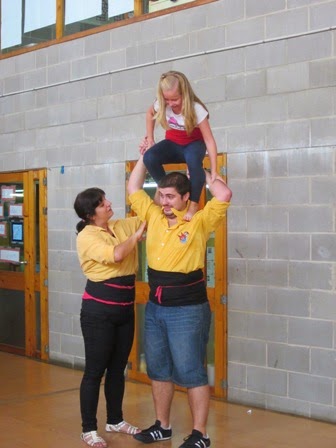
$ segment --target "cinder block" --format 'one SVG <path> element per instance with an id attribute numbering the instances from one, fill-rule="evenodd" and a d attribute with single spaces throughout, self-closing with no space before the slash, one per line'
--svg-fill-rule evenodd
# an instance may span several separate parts
<path id="1" fill-rule="evenodd" d="M 276 206 L 272 207 L 272 206 L 261 205 L 256 207 L 254 206 L 248 207 L 247 212 L 247 231 L 272 232 L 288 232 L 288 209 L 286 206 L 282 207 Z"/>
<path id="2" fill-rule="evenodd" d="M 219 26 L 214 28 L 206 28 L 204 27 L 194 31 L 189 34 L 190 53 L 196 53 L 214 50 L 221 49 L 225 48 L 227 46 L 226 41 L 226 26 Z"/>
<path id="3" fill-rule="evenodd" d="M 312 194 L 312 203 L 319 204 L 329 204 L 331 207 L 336 201 L 336 180 L 335 176 L 322 176 L 320 177 L 312 178 L 311 184 Z"/>
<path id="4" fill-rule="evenodd" d="M 123 47 L 122 49 L 100 55 L 98 55 L 98 73 L 106 73 L 116 71 L 126 67 L 126 51 Z"/>
<path id="5" fill-rule="evenodd" d="M 84 56 L 96 55 L 100 53 L 104 53 L 109 51 L 110 49 L 110 37 L 109 33 L 105 33 L 103 32 L 101 33 L 97 33 L 87 36 L 84 41 Z"/>
<path id="6" fill-rule="evenodd" d="M 283 315 L 301 317 L 309 317 L 310 313 L 310 293 L 304 290 L 284 288 L 275 288 L 271 287 L 267 289 L 267 313 L 272 314 Z"/>
<path id="7" fill-rule="evenodd" d="M 286 344 L 268 343 L 267 348 L 267 357 L 268 367 L 281 370 L 288 371 L 307 373 L 309 373 L 310 365 L 310 351 L 308 347 L 290 346 Z"/>
<path id="8" fill-rule="evenodd" d="M 271 38 L 275 37 L 293 35 L 307 31 L 308 31 L 309 18 L 308 13 L 308 8 L 299 8 L 286 11 L 268 15 L 266 18 L 266 38 Z"/>
<path id="9" fill-rule="evenodd" d="M 289 264 L 289 286 L 294 288 L 311 289 L 317 289 L 329 291 L 334 287 L 333 278 L 332 263 L 307 262 L 301 261 L 300 262 L 290 261 Z"/>
<path id="10" fill-rule="evenodd" d="M 288 319 L 288 343 L 298 345 L 309 347 L 331 348 L 333 341 L 333 329 L 332 322 L 315 319 L 295 318 L 293 317 Z"/>
<path id="11" fill-rule="evenodd" d="M 333 291 L 328 292 L 322 291 L 311 291 L 311 317 L 313 318 L 329 320 L 336 322 L 336 306 L 335 308 L 336 293 Z M 336 344 L 334 343 L 333 347 L 336 348 Z M 335 342 L 336 340 L 336 332 L 335 334 Z"/>
<path id="12" fill-rule="evenodd" d="M 233 46 L 248 42 L 256 42 L 261 41 L 265 38 L 264 31 L 265 28 L 264 23 L 264 17 L 260 17 L 242 21 L 236 22 L 226 25 L 226 46 Z"/>
<path id="13" fill-rule="evenodd" d="M 306 62 L 300 62 L 302 63 L 291 64 L 286 66 L 271 68 L 267 69 L 267 93 L 272 94 L 283 93 L 293 91 L 297 91 L 304 90 L 308 89 L 309 85 L 309 64 Z"/>
<path id="14" fill-rule="evenodd" d="M 267 200 L 268 204 L 276 205 L 280 205 L 309 204 L 309 179 L 301 177 L 303 178 L 276 178 L 270 179 L 268 183 Z"/>
<path id="15" fill-rule="evenodd" d="M 313 348 L 311 350 L 311 374 L 324 377 L 335 378 L 336 376 L 336 350 L 329 350 Z"/>
<path id="16" fill-rule="evenodd" d="M 286 234 L 269 234 L 267 240 L 267 259 L 299 260 L 303 260 L 310 261 L 310 235 Z"/>
<path id="17" fill-rule="evenodd" d="M 247 386 L 248 390 L 250 390 L 269 395 L 287 396 L 287 373 L 281 371 L 250 366 L 247 366 Z"/>
<path id="18" fill-rule="evenodd" d="M 273 122 L 280 121 L 285 121 L 287 118 L 287 102 L 285 97 L 281 95 L 275 95 L 271 96 L 266 96 L 252 99 L 250 98 L 246 100 L 246 122 L 250 124 L 252 123 L 256 124 Z"/>
<path id="19" fill-rule="evenodd" d="M 312 29 L 319 29 L 334 26 L 334 18 L 336 14 L 336 1 L 331 1 L 326 3 L 322 2 L 316 2 L 322 4 L 312 5 L 310 8 L 310 25 Z"/>
<path id="20" fill-rule="evenodd" d="M 314 61 L 310 61 L 310 74 L 309 72 L 310 86 L 313 87 L 321 87 L 336 86 L 336 59 L 332 58 Z"/>
<path id="21" fill-rule="evenodd" d="M 234 233 L 229 236 L 229 255 L 228 253 L 230 259 L 237 258 L 248 259 L 252 258 L 257 259 L 261 259 L 265 258 L 266 254 L 266 235 L 258 233 L 252 234 L 254 233 L 245 234 L 247 233 Z"/>
<path id="22" fill-rule="evenodd" d="M 336 236 L 335 232 L 330 234 L 326 234 L 312 235 L 312 260 L 323 261 L 336 262 Z"/>
<path id="23" fill-rule="evenodd" d="M 266 342 L 248 339 L 229 337 L 228 346 L 229 358 L 231 362 L 238 362 L 244 364 L 256 365 L 261 366 L 266 366 Z"/>
<path id="24" fill-rule="evenodd" d="M 24 80 L 24 89 L 27 90 L 40 88 L 48 86 L 47 85 L 47 70 L 46 68 L 42 68 L 34 71 L 28 72 L 22 75 Z"/>
<path id="25" fill-rule="evenodd" d="M 287 40 L 287 53 L 288 63 L 303 61 L 311 61 L 317 59 L 321 59 L 333 56 L 332 55 L 332 32 L 326 32 L 324 33 L 319 33 L 311 35 L 308 35 L 290 39 Z"/>
<path id="26" fill-rule="evenodd" d="M 54 84 L 68 82 L 70 79 L 70 62 L 64 62 L 64 63 L 52 66 L 47 68 L 47 75 L 48 83 L 50 84 Z"/>
<path id="27" fill-rule="evenodd" d="M 332 403 L 332 391 L 333 387 L 331 379 L 310 375 L 298 373 L 289 373 L 288 387 L 288 393 L 291 398 L 303 400 L 308 401 L 314 403 L 319 403 L 329 405 Z"/>
<path id="28" fill-rule="evenodd" d="M 229 284 L 228 289 L 228 309 L 233 311 L 233 310 L 249 312 L 262 313 L 266 313 L 266 298 L 267 288 L 262 286 L 245 285 Z M 230 326 L 230 320 L 229 323 Z"/>
<path id="29" fill-rule="evenodd" d="M 88 56 L 90 57 L 85 57 L 81 59 L 76 59 L 71 62 L 71 80 L 83 79 L 89 76 L 97 75 L 98 69 L 97 56 Z"/>
<path id="30" fill-rule="evenodd" d="M 290 232 L 325 232 L 332 231 L 333 227 L 333 212 L 331 207 L 322 205 L 320 206 L 316 205 L 316 206 L 309 205 L 307 206 L 298 206 L 289 208 L 288 218 L 289 222 L 289 228 Z"/>
<path id="31" fill-rule="evenodd" d="M 62 353 L 74 356 L 75 355 L 79 357 L 84 357 L 84 347 L 83 338 L 79 336 L 69 335 L 65 334 L 61 334 L 61 351 Z"/>
<path id="32" fill-rule="evenodd" d="M 210 5 L 204 5 L 201 10 L 206 14 L 207 18 L 207 22 L 209 27 L 215 27 L 224 23 L 228 23 L 236 21 L 244 18 L 245 14 L 245 0 L 224 0 L 214 3 Z"/>
<path id="33" fill-rule="evenodd" d="M 264 285 L 284 287 L 288 286 L 288 266 L 286 261 L 262 260 L 248 260 L 247 265 L 247 282 L 256 285 Z"/>
<path id="34" fill-rule="evenodd" d="M 284 397 L 269 395 L 266 400 L 266 409 L 271 409 L 279 412 L 288 413 L 299 415 L 305 417 L 310 417 L 310 403 L 302 400 L 298 400 L 292 399 L 288 397 Z"/>
<path id="35" fill-rule="evenodd" d="M 228 368 L 228 384 L 229 388 L 236 387 L 241 389 L 245 389 L 246 387 L 246 366 L 240 364 L 234 363 L 229 363 Z"/>
<path id="36" fill-rule="evenodd" d="M 286 9 L 286 0 L 259 0 L 257 3 L 253 0 L 246 0 L 246 16 L 248 17 L 260 15 L 264 15 L 284 10 Z"/>
<path id="37" fill-rule="evenodd" d="M 247 313 L 234 311 L 230 311 L 228 315 L 228 332 L 231 338 L 232 337 L 236 337 L 247 338 L 248 334 L 247 325 L 248 316 Z"/>
<path id="38" fill-rule="evenodd" d="M 309 120 L 302 120 L 302 121 L 271 124 L 267 125 L 266 146 L 271 149 L 273 148 L 277 149 L 278 148 L 304 148 L 310 145 L 310 124 Z"/>
<path id="39" fill-rule="evenodd" d="M 303 151 L 299 150 L 290 152 L 288 157 L 289 169 L 289 176 L 313 176 L 315 177 L 319 175 L 324 176 L 332 176 L 333 172 L 333 165 L 334 149 L 328 148 L 320 149 L 311 149 Z"/>

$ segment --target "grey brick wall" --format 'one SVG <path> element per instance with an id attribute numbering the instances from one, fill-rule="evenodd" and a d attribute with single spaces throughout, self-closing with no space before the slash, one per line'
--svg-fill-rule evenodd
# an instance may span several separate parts
<path id="1" fill-rule="evenodd" d="M 234 193 L 228 219 L 229 262 L 228 329 L 228 399 L 232 401 L 329 421 L 336 421 L 336 164 L 336 1 L 290 0 L 219 0 L 212 3 L 121 27 L 0 61 L 0 171 L 19 170 L 43 166 L 48 168 L 49 250 L 50 355 L 53 360 L 73 366 L 83 365 L 83 348 L 79 325 L 80 298 L 84 283 L 76 258 L 74 229 L 77 221 L 72 206 L 75 195 L 88 186 L 99 185 L 108 192 L 117 215 L 124 216 L 125 161 L 138 157 L 138 144 L 145 131 L 145 112 L 154 95 L 159 74 L 171 68 L 185 72 L 192 81 L 196 91 L 209 108 L 212 126 L 220 152 L 228 152 L 228 181 Z"/>

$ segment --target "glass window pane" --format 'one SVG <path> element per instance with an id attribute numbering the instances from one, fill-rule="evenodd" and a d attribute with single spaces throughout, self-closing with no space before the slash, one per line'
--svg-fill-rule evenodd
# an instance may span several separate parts
<path id="1" fill-rule="evenodd" d="M 109 17 L 112 17 L 117 16 L 121 14 L 132 12 L 134 11 L 134 0 L 108 0 L 108 13 Z"/>
<path id="2" fill-rule="evenodd" d="M 67 0 L 65 6 L 65 25 L 72 23 L 102 15 L 102 0 L 92 0 L 89 2 L 84 2 L 81 0 Z"/>
<path id="3" fill-rule="evenodd" d="M 37 30 L 55 24 L 56 20 L 56 0 L 25 0 L 24 31 L 25 33 Z"/>
<path id="4" fill-rule="evenodd" d="M 25 310 L 24 291 L 9 290 L 1 288 L 0 291 L 0 344 L 16 348 L 25 348 Z"/>
<path id="5" fill-rule="evenodd" d="M 134 12 L 134 0 L 113 0 L 113 2 L 106 0 L 92 0 L 89 2 L 84 2 L 81 0 L 65 0 L 65 17 L 64 34 L 68 35 L 83 31 L 117 21 L 126 19 L 133 16 Z"/>
<path id="6" fill-rule="evenodd" d="M 29 47 L 47 41 L 55 39 L 56 35 L 56 0 L 1 0 L 1 14 L 2 18 L 1 31 L 1 52 L 6 53 L 22 47 Z"/>
<path id="7" fill-rule="evenodd" d="M 1 49 L 7 49 L 21 44 L 22 40 L 21 30 L 22 16 L 22 0 L 1 0 Z"/>

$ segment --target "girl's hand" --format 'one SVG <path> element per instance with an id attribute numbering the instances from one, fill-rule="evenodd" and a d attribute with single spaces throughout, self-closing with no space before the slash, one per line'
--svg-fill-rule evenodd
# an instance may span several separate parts
<path id="1" fill-rule="evenodd" d="M 139 150 L 141 155 L 143 155 L 149 148 L 155 144 L 155 141 L 152 139 L 147 137 L 147 136 L 145 137 L 144 137 L 139 146 Z"/>
<path id="2" fill-rule="evenodd" d="M 219 177 L 216 171 L 211 171 L 211 182 L 213 182 Z"/>
<path id="3" fill-rule="evenodd" d="M 145 153 L 148 148 L 148 141 L 147 137 L 144 137 L 142 141 L 140 142 L 139 149 L 140 154 L 143 155 Z"/>

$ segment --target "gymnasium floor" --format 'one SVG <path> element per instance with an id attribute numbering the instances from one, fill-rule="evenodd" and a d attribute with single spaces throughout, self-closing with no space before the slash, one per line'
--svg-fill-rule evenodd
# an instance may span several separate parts
<path id="1" fill-rule="evenodd" d="M 0 352 L 0 448 L 83 448 L 87 446 L 80 440 L 79 393 L 79 388 L 82 372 L 35 361 L 27 358 Z M 336 425 L 281 414 L 213 400 L 211 404 L 208 427 L 212 442 L 211 448 L 325 448 L 336 448 Z M 141 427 L 148 427 L 155 421 L 150 386 L 127 381 L 124 405 L 124 416 L 126 420 Z M 155 448 L 177 448 L 191 429 L 191 423 L 186 394 L 177 391 L 173 401 L 172 416 L 173 438 L 168 441 L 155 443 Z M 108 434 L 104 432 L 105 417 L 103 392 L 102 389 L 98 416 L 101 435 L 108 441 L 109 447 L 122 448 L 140 448 L 146 446 L 126 435 L 120 434 Z"/>

